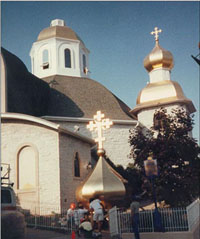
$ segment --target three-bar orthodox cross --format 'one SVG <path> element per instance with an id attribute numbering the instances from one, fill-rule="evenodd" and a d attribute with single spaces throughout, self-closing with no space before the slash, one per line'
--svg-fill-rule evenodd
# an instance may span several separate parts
<path id="1" fill-rule="evenodd" d="M 155 36 L 155 41 L 158 42 L 159 37 L 159 33 L 163 32 L 162 31 L 160 28 L 159 31 L 157 26 L 156 28 L 155 26 L 154 31 L 151 32 L 151 35 L 155 35 L 154 38 Z"/>
<path id="2" fill-rule="evenodd" d="M 98 150 L 103 150 L 103 141 L 105 141 L 105 137 L 103 137 L 103 130 L 110 128 L 111 125 L 113 125 L 113 122 L 107 118 L 108 119 L 104 119 L 105 115 L 100 112 L 102 111 L 97 111 L 97 113 L 98 114 L 94 115 L 94 120 L 89 122 L 89 125 L 88 123 L 87 128 L 91 131 L 96 130 L 98 135 L 98 136 L 95 140 L 98 144 Z"/>

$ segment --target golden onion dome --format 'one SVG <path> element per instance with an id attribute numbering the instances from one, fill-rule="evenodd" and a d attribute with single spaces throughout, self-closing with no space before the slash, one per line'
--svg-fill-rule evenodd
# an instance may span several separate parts
<path id="1" fill-rule="evenodd" d="M 191 113 L 195 112 L 196 110 L 191 100 L 187 98 L 185 96 L 181 87 L 177 82 L 169 80 L 165 80 L 157 82 L 153 83 L 150 83 L 145 87 L 141 90 L 137 98 L 137 104 L 135 108 L 131 111 L 136 116 L 138 112 L 147 108 L 148 108 L 173 104 L 185 104 L 188 108 Z"/>
<path id="2" fill-rule="evenodd" d="M 77 189 L 76 192 L 76 198 L 78 202 L 86 203 L 89 199 L 97 196 L 101 196 L 103 197 L 105 202 L 107 201 L 118 200 L 123 198 L 125 194 L 126 190 L 124 184 L 124 182 L 126 182 L 121 175 L 120 175 L 105 161 L 104 157 L 100 156 L 98 161 L 93 171 Z"/>
<path id="3" fill-rule="evenodd" d="M 165 68 L 171 70 L 173 67 L 174 66 L 173 61 L 173 55 L 168 51 L 164 49 L 159 45 L 158 41 L 156 41 L 156 45 L 155 46 L 149 55 L 146 56 L 144 60 L 144 66 L 148 72 L 150 72 L 154 69 L 161 68 Z"/>
<path id="4" fill-rule="evenodd" d="M 145 57 L 144 61 L 144 65 L 148 72 L 150 72 L 150 83 L 145 87 L 141 90 L 137 98 L 137 104 L 135 108 L 129 112 L 136 116 L 137 116 L 139 112 L 147 109 L 151 109 L 156 107 L 160 107 L 168 105 L 185 105 L 190 112 L 191 113 L 195 112 L 196 110 L 191 100 L 186 98 L 180 85 L 176 82 L 170 80 L 170 71 L 173 67 L 173 58 L 172 54 L 168 51 L 162 48 L 159 44 L 159 35 L 157 35 L 163 31 L 156 26 L 150 34 L 154 35 L 156 44 L 155 46 L 149 55 Z M 160 69 L 157 71 L 152 71 L 155 69 Z"/>

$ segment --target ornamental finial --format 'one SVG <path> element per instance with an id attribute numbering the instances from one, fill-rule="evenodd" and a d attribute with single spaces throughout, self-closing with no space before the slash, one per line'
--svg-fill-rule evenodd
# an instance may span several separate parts
<path id="1" fill-rule="evenodd" d="M 155 38 L 156 43 L 157 43 L 159 39 L 159 35 L 158 34 L 162 32 L 162 29 L 159 29 L 159 31 L 157 26 L 156 28 L 155 26 L 154 31 L 151 32 L 151 35 L 156 35 L 154 36 Z"/>
<path id="2" fill-rule="evenodd" d="M 99 155 L 103 155 L 104 153 L 103 145 L 103 141 L 105 141 L 105 137 L 103 137 L 103 130 L 110 128 L 111 125 L 113 125 L 113 122 L 107 118 L 108 119 L 104 119 L 105 115 L 100 112 L 102 111 L 97 111 L 97 114 L 93 116 L 94 120 L 92 122 L 91 120 L 87 126 L 87 127 L 90 131 L 95 130 L 96 130 L 98 134 L 98 138 L 94 139 L 96 140 L 94 141 L 98 143 L 98 153 Z"/>

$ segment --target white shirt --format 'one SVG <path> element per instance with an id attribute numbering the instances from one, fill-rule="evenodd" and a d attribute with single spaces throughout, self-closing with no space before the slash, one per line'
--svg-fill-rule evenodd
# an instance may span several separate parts
<path id="1" fill-rule="evenodd" d="M 69 219 L 69 218 L 74 216 L 74 210 L 70 208 L 69 208 L 67 212 L 67 219 Z"/>
<path id="2" fill-rule="evenodd" d="M 92 201 L 89 206 L 91 209 L 94 209 L 94 211 L 102 210 L 102 207 L 100 203 L 101 201 L 98 199 L 96 199 Z"/>
<path id="3" fill-rule="evenodd" d="M 78 210 L 77 208 L 77 212 L 79 220 L 82 220 L 80 219 L 84 218 L 84 214 L 88 212 L 88 210 L 87 209 L 83 209 L 79 208 Z"/>
<path id="4" fill-rule="evenodd" d="M 82 223 L 79 225 L 79 228 L 83 228 L 84 230 L 91 231 L 92 230 L 92 226 L 90 222 L 88 221 L 86 221 Z"/>

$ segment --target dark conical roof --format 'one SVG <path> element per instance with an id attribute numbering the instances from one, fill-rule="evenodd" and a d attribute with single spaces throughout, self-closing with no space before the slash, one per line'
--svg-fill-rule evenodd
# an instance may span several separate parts
<path id="1" fill-rule="evenodd" d="M 49 88 L 48 84 L 35 76 L 29 72 L 23 62 L 16 56 L 5 49 L 1 47 L 1 53 L 3 58 L 3 62 L 5 66 L 6 75 L 7 95 L 7 111 L 9 112 L 22 113 L 36 116 L 40 116 L 46 113 L 48 102 L 47 100 L 49 96 Z"/>
<path id="2" fill-rule="evenodd" d="M 134 117 L 129 114 L 130 108 L 123 102 L 102 85 L 94 80 L 86 78 L 64 76 L 58 75 L 54 75 L 56 76 L 47 77 L 43 79 L 51 85 L 51 91 L 50 104 L 49 108 L 48 115 L 55 116 L 81 117 L 88 118 L 93 118 L 93 115 L 96 114 L 97 110 L 101 110 L 108 118 L 122 120 L 130 120 Z"/>

